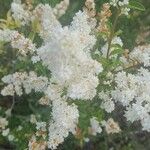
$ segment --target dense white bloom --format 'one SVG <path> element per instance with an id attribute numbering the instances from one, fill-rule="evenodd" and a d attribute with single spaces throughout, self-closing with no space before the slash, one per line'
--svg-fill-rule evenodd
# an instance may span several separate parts
<path id="1" fill-rule="evenodd" d="M 65 14 L 66 11 L 69 5 L 70 0 L 64 0 L 59 3 L 57 4 L 56 5 L 53 9 L 54 14 L 59 18 L 60 17 Z"/>
<path id="2" fill-rule="evenodd" d="M 29 72 L 29 75 L 28 75 L 26 80 L 23 82 L 23 86 L 25 89 L 25 91 L 27 94 L 31 92 L 32 89 L 36 91 L 34 92 L 42 92 L 46 90 L 47 88 L 48 83 L 48 79 L 46 77 L 40 76 L 38 77 L 36 73 L 32 71 L 33 72 Z"/>
<path id="3" fill-rule="evenodd" d="M 32 90 L 35 90 L 37 92 L 42 92 L 47 89 L 48 81 L 49 80 L 45 77 L 40 76 L 38 77 L 36 73 L 32 71 L 33 72 L 29 72 L 29 76 L 26 72 L 17 72 L 13 74 L 9 74 L 9 75 L 3 77 L 2 80 L 4 83 L 8 84 L 1 92 L 2 95 L 7 96 L 5 95 L 9 95 L 13 96 L 14 94 L 15 93 L 20 96 L 23 94 L 23 87 L 25 91 L 28 95 Z"/>
<path id="4" fill-rule="evenodd" d="M 104 110 L 108 112 L 109 113 L 111 112 L 115 109 L 115 105 L 111 97 L 110 96 L 110 95 L 107 91 L 106 93 L 103 91 L 99 93 L 99 98 L 102 99 L 101 108 L 104 109 L 106 109 Z"/>
<path id="5" fill-rule="evenodd" d="M 0 30 L 0 41 L 9 42 L 11 43 L 12 48 L 18 49 L 20 54 L 24 55 L 24 56 L 28 54 L 26 53 L 30 53 L 28 52 L 33 53 L 35 50 L 35 44 L 33 44 L 31 40 L 27 38 L 26 38 L 22 35 L 18 33 L 18 31 L 6 29 L 4 30 Z"/>
<path id="6" fill-rule="evenodd" d="M 96 136 L 97 133 L 101 133 L 102 132 L 102 128 L 100 127 L 99 123 L 95 117 L 94 117 L 90 119 L 90 125 L 91 123 L 90 132 L 91 134 Z"/>
<path id="7" fill-rule="evenodd" d="M 95 42 L 96 41 L 94 36 L 90 35 L 91 29 L 90 25 L 88 23 L 88 17 L 86 13 L 79 11 L 73 19 L 71 26 L 62 28 L 61 26 L 55 28 L 54 32 L 51 32 L 51 38 L 47 43 L 37 50 L 37 52 L 43 63 L 45 65 L 50 69 L 52 73 L 52 77 L 58 84 L 68 88 L 68 96 L 69 96 L 74 99 L 84 98 L 85 99 L 91 99 L 95 96 L 96 92 L 95 88 L 96 88 L 98 84 L 98 80 L 96 76 L 98 74 L 102 71 L 102 67 L 101 64 L 91 58 L 91 55 L 89 50 L 94 46 Z M 77 91 L 77 89 L 82 89 L 82 91 Z"/>
<path id="8" fill-rule="evenodd" d="M 72 105 L 68 105 L 64 100 L 55 100 L 54 102 L 53 100 L 52 114 L 53 118 L 53 122 L 51 122 L 49 128 L 49 132 L 48 147 L 52 149 L 56 149 L 58 145 L 64 141 L 64 138 L 66 138 L 70 132 L 74 134 L 75 133 L 75 129 L 78 122 L 79 113 L 77 109 L 77 106 L 73 104 Z"/>
<path id="9" fill-rule="evenodd" d="M 51 38 L 51 34 L 53 31 L 54 33 L 57 28 L 60 28 L 61 25 L 54 14 L 53 10 L 48 4 L 42 5 L 44 4 L 39 4 L 33 11 L 33 15 L 32 20 L 37 19 L 40 21 L 40 26 L 41 24 L 40 31 L 40 35 L 44 41 L 49 41 Z"/>
<path id="10" fill-rule="evenodd" d="M 8 124 L 8 122 L 6 118 L 0 117 L 0 130 L 3 129 L 1 130 L 5 129 Z"/>
<path id="11" fill-rule="evenodd" d="M 28 24 L 31 19 L 31 15 L 30 11 L 29 11 L 25 9 L 23 3 L 22 5 L 20 0 L 20 2 L 13 1 L 11 4 L 11 9 L 12 15 L 15 20 L 20 21 L 21 24 L 23 25 Z"/>
<path id="12" fill-rule="evenodd" d="M 36 129 L 39 130 L 44 131 L 42 132 L 46 131 L 46 122 L 36 122 Z"/>
<path id="13" fill-rule="evenodd" d="M 147 46 L 141 46 L 135 47 L 131 53 L 129 55 L 130 58 L 134 60 L 144 64 L 144 66 L 148 67 L 149 65 L 150 67 L 150 45 L 145 45 Z"/>
<path id="14" fill-rule="evenodd" d="M 123 106 L 127 106 L 126 107 L 125 115 L 127 119 L 128 120 L 132 122 L 137 121 L 141 121 L 142 127 L 143 125 L 143 130 L 147 130 L 149 131 L 150 126 L 148 126 L 149 119 L 150 115 L 149 116 L 150 110 L 149 108 L 150 104 L 150 95 L 149 91 L 150 83 L 150 72 L 147 70 L 143 68 L 142 68 L 140 69 L 139 69 L 137 74 L 136 75 L 130 74 L 126 74 L 125 72 L 121 72 L 117 74 L 115 79 L 117 86 L 113 92 L 112 90 L 112 94 L 111 94 L 114 100 L 121 102 Z"/>
<path id="15" fill-rule="evenodd" d="M 78 82 L 80 83 L 71 83 L 73 84 L 69 86 L 68 90 L 68 94 L 67 94 L 70 98 L 75 99 L 92 99 L 96 94 L 96 88 L 99 82 L 97 78 L 93 76 L 89 76 L 89 78 L 84 78 L 86 79 L 82 78 L 84 79 Z"/>
<path id="16" fill-rule="evenodd" d="M 8 136 L 8 135 L 10 131 L 10 129 L 8 128 L 2 131 L 2 133 L 3 136 Z"/>
<path id="17" fill-rule="evenodd" d="M 110 5 L 111 5 L 115 7 L 119 6 L 120 8 L 121 6 L 121 13 L 125 15 L 129 15 L 128 14 L 130 10 L 131 9 L 127 7 L 129 4 L 129 0 L 112 0 L 110 1 Z"/>
<path id="18" fill-rule="evenodd" d="M 6 86 L 1 90 L 1 94 L 4 96 L 8 96 L 7 95 L 13 96 L 15 92 L 13 84 L 10 84 Z"/>

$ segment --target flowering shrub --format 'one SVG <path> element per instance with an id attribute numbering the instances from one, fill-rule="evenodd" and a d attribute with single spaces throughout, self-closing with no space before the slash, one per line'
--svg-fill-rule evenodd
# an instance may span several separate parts
<path id="1" fill-rule="evenodd" d="M 1 91 L 1 95 L 9 97 L 12 101 L 9 109 L 1 108 L 0 129 L 2 137 L 6 137 L 11 143 L 15 144 L 18 149 L 22 150 L 26 149 L 33 150 L 57 149 L 69 135 L 73 134 L 82 148 L 84 142 L 88 142 L 92 136 L 102 135 L 104 136 L 123 132 L 118 123 L 113 117 L 112 113 L 116 108 L 118 104 L 123 106 L 124 115 L 127 121 L 132 122 L 140 121 L 142 130 L 150 132 L 150 95 L 149 91 L 150 81 L 150 74 L 149 70 L 150 62 L 150 45 L 139 45 L 130 51 L 125 48 L 123 42 L 120 37 L 121 32 L 116 29 L 117 23 L 120 17 L 129 17 L 129 14 L 132 9 L 144 10 L 144 8 L 139 2 L 126 0 L 112 0 L 108 3 L 104 3 L 100 11 L 97 10 L 94 0 L 86 0 L 84 7 L 76 13 L 69 25 L 63 26 L 59 20 L 65 13 L 69 5 L 69 0 L 64 0 L 52 7 L 48 4 L 35 4 L 28 0 L 23 3 L 19 0 L 14 0 L 11 4 L 11 8 L 7 15 L 7 20 L 0 19 L 0 41 L 1 46 L 4 50 L 8 48 L 12 50 L 12 69 L 10 74 L 6 74 L 2 79 L 3 83 L 3 87 Z M 20 109 L 28 109 L 28 114 L 18 114 L 16 108 L 20 103 L 27 104 L 27 107 Z M 17 120 L 12 125 L 12 119 Z"/>

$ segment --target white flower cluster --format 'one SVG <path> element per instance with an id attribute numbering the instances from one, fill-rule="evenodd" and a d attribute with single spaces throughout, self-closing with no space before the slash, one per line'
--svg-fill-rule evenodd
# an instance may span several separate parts
<path id="1" fill-rule="evenodd" d="M 11 10 L 13 18 L 17 21 L 23 25 L 28 24 L 31 19 L 31 15 L 30 11 L 25 8 L 25 5 L 21 4 L 21 0 L 17 0 L 17 1 L 14 0 L 11 4 Z"/>
<path id="2" fill-rule="evenodd" d="M 10 135 L 10 129 L 8 127 L 8 120 L 6 118 L 0 117 L 0 132 L 2 136 L 7 137 L 9 141 L 18 140 L 16 139 L 15 138 L 11 133 Z"/>
<path id="3" fill-rule="evenodd" d="M 69 5 L 70 0 L 64 0 L 62 1 L 56 5 L 53 9 L 55 16 L 59 17 L 58 18 L 65 14 L 66 11 Z"/>
<path id="4" fill-rule="evenodd" d="M 98 84 L 98 79 L 96 75 L 97 75 L 102 71 L 102 67 L 101 64 L 91 58 L 90 50 L 94 45 L 96 40 L 94 36 L 90 35 L 91 30 L 91 26 L 88 23 L 88 16 L 83 12 L 79 11 L 73 19 L 72 24 L 68 27 L 61 27 L 61 25 L 57 26 L 53 25 L 51 30 L 48 29 L 48 31 L 51 31 L 51 36 L 49 40 L 41 47 L 37 50 L 38 55 L 43 62 L 43 64 L 47 66 L 49 70 L 51 70 L 52 74 L 52 78 L 56 81 L 55 82 L 64 87 L 68 88 L 68 92 L 67 95 L 72 98 L 75 99 L 91 99 L 95 96 L 96 92 L 96 88 Z M 55 20 L 51 22 L 57 22 Z M 57 19 L 55 18 L 50 18 L 53 19 Z M 44 19 L 47 20 L 47 18 Z"/>
<path id="5" fill-rule="evenodd" d="M 12 48 L 18 49 L 20 54 L 26 56 L 28 52 L 33 53 L 35 50 L 35 44 L 33 44 L 31 40 L 27 38 L 26 38 L 22 35 L 18 33 L 18 31 L 6 29 L 4 30 L 0 30 L 0 41 L 8 42 L 12 42 L 11 43 Z"/>
<path id="6" fill-rule="evenodd" d="M 35 90 L 37 92 L 44 92 L 42 91 L 46 90 L 48 83 L 48 79 L 45 77 L 40 76 L 38 77 L 36 73 L 32 71 L 31 73 L 30 71 L 28 75 L 26 72 L 17 72 L 13 74 L 9 74 L 9 75 L 3 77 L 2 80 L 4 83 L 8 84 L 1 92 L 2 95 L 4 96 L 9 95 L 13 96 L 14 94 L 15 93 L 20 96 L 23 94 L 23 87 L 25 91 L 25 93 L 29 94 L 32 90 Z"/>
<path id="7" fill-rule="evenodd" d="M 99 123 L 100 122 L 98 122 L 96 117 L 94 117 L 90 119 L 91 127 L 89 129 L 89 133 L 95 136 L 98 134 L 96 133 L 101 133 L 102 131 L 102 127 L 104 127 L 106 131 L 107 134 L 110 134 L 119 133 L 121 130 L 117 122 L 114 121 L 113 118 L 110 118 L 106 121 L 104 120 Z M 100 125 L 101 123 L 101 127 Z"/>
<path id="8" fill-rule="evenodd" d="M 114 91 L 111 92 L 111 94 L 114 100 L 122 103 L 122 105 L 126 107 L 125 115 L 127 119 L 128 120 L 132 122 L 137 121 L 141 121 L 142 127 L 143 125 L 143 130 L 145 130 L 150 131 L 150 94 L 149 90 L 150 84 L 150 74 L 149 70 L 142 68 L 140 69 L 139 69 L 137 74 L 136 75 L 132 74 L 126 74 L 126 72 L 119 72 L 116 76 L 115 81 L 117 85 Z"/>
<path id="9" fill-rule="evenodd" d="M 69 135 L 69 131 L 70 132 L 74 134 L 75 134 L 76 124 L 77 126 L 78 121 L 79 113 L 76 105 L 72 104 L 73 105 L 68 105 L 67 102 L 64 101 L 66 100 L 58 99 L 54 101 L 53 100 L 52 114 L 53 118 L 53 122 L 51 122 L 49 128 L 49 132 L 48 147 L 52 149 L 56 149 L 58 145 L 64 141 L 64 137 L 65 138 Z"/>
<path id="10" fill-rule="evenodd" d="M 102 101 L 101 106 L 102 110 L 103 108 L 106 112 L 111 113 L 115 108 L 115 104 L 110 95 L 109 92 L 105 92 L 103 91 L 99 93 L 99 97 Z"/>
<path id="11" fill-rule="evenodd" d="M 59 22 L 56 18 L 56 16 L 55 16 L 52 8 L 47 4 L 43 5 L 44 4 L 39 4 L 33 11 L 32 21 L 37 19 L 38 20 L 40 21 L 40 34 L 41 38 L 45 41 L 47 41 L 51 39 L 51 33 L 54 32 L 55 32 L 55 30 L 61 26 Z"/>
<path id="12" fill-rule="evenodd" d="M 129 54 L 129 58 L 132 60 L 134 60 L 142 64 L 146 67 L 149 67 L 150 65 L 150 45 L 145 45 L 143 46 L 139 46 L 134 48 L 132 52 Z"/>
<path id="13" fill-rule="evenodd" d="M 52 110 L 52 114 L 51 112 L 52 118 L 52 120 L 49 125 L 49 134 L 48 143 L 48 147 L 52 149 L 56 149 L 58 145 L 65 141 L 64 140 L 69 134 L 69 132 L 73 134 L 77 133 L 76 132 L 76 126 L 78 123 L 79 113 L 76 105 L 74 104 L 68 105 L 66 101 L 67 99 L 67 97 L 61 97 L 62 91 L 62 87 L 56 84 L 50 84 L 45 92 L 47 99 L 51 100 L 52 106 L 51 104 Z"/>
<path id="14" fill-rule="evenodd" d="M 119 0 L 111 0 L 110 3 L 112 5 L 115 7 L 118 5 L 121 6 L 128 5 L 129 4 L 129 0 L 121 0 L 123 1 Z"/>
<path id="15" fill-rule="evenodd" d="M 0 117 L 0 131 L 4 129 L 5 129 L 8 124 L 8 122 L 6 118 Z"/>
<path id="16" fill-rule="evenodd" d="M 128 14 L 130 10 L 131 9 L 127 7 L 129 4 L 129 0 L 122 0 L 124 1 L 118 0 L 111 0 L 110 2 L 110 6 L 111 5 L 115 7 L 119 6 L 120 8 L 121 6 L 121 13 L 125 15 L 129 15 Z"/>
<path id="17" fill-rule="evenodd" d="M 99 122 L 98 122 L 96 117 L 94 117 L 90 119 L 90 121 L 91 127 L 89 129 L 91 134 L 95 136 L 98 134 L 96 133 L 101 133 L 102 132 L 102 128 L 100 127 Z"/>

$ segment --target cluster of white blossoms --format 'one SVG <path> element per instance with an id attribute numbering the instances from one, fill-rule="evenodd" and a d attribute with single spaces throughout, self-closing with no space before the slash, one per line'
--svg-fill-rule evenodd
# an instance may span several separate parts
<path id="1" fill-rule="evenodd" d="M 36 47 L 35 46 L 30 39 L 26 38 L 22 35 L 18 33 L 18 31 L 6 29 L 4 30 L 0 30 L 0 41 L 5 42 L 10 42 L 12 47 L 12 48 L 17 49 L 18 49 L 18 50 L 20 54 L 25 56 L 29 53 L 33 53 L 34 52 Z"/>
<path id="2" fill-rule="evenodd" d="M 146 45 L 142 46 L 139 46 L 134 48 L 133 51 L 131 51 L 130 55 L 129 53 L 129 58 L 132 60 L 134 60 L 141 64 L 142 64 L 146 67 L 149 67 L 150 65 L 150 45 Z"/>
<path id="3" fill-rule="evenodd" d="M 109 118 L 107 121 L 103 120 L 100 122 L 98 122 L 96 117 L 92 117 L 90 120 L 91 127 L 89 127 L 89 133 L 95 136 L 99 133 L 103 132 L 102 131 L 102 128 L 104 128 L 107 134 L 112 134 L 121 132 L 121 130 L 117 122 L 114 121 L 113 118 Z"/>
<path id="4" fill-rule="evenodd" d="M 29 141 L 28 146 L 28 150 L 45 150 L 47 146 L 47 140 L 46 142 L 47 132 L 47 123 L 45 122 L 39 122 L 37 121 L 35 116 L 33 114 L 31 117 L 31 123 L 36 125 L 36 133 L 32 135 L 32 136 Z"/>
<path id="5" fill-rule="evenodd" d="M 107 112 L 110 113 L 115 109 L 115 104 L 111 97 L 110 93 L 108 92 L 101 91 L 99 94 L 99 98 L 102 100 L 101 107 L 103 109 Z"/>
<path id="6" fill-rule="evenodd" d="M 53 8 L 49 8 L 49 4 L 45 5 L 40 4 L 33 10 L 32 6 L 30 9 L 30 4 L 28 7 L 27 3 L 28 4 L 26 1 L 27 4 L 24 4 L 20 1 L 22 0 L 13 0 L 13 2 L 11 4 L 11 9 L 12 17 L 18 22 L 22 24 L 20 25 L 27 25 L 34 20 L 37 15 L 38 15 L 39 18 L 42 12 L 43 15 L 46 11 L 49 11 L 49 9 L 53 11 L 54 15 L 58 17 L 57 18 L 61 17 L 66 11 L 69 5 L 69 0 L 64 0 L 59 3 Z M 47 14 L 50 12 L 45 13 Z M 48 19 L 47 21 L 49 22 Z M 38 14 L 36 14 L 37 12 Z"/>
<path id="7" fill-rule="evenodd" d="M 111 0 L 110 3 L 112 5 L 116 7 L 117 5 L 121 6 L 128 5 L 129 4 L 129 0 Z"/>
<path id="8" fill-rule="evenodd" d="M 91 27 L 88 22 L 88 16 L 83 12 L 79 11 L 73 19 L 73 20 L 70 26 L 63 27 L 59 24 L 58 26 L 54 25 L 52 26 L 53 30 L 51 30 L 51 36 L 49 40 L 47 42 L 45 41 L 44 45 L 37 50 L 37 53 L 44 65 L 46 65 L 48 68 L 52 73 L 52 77 L 53 79 L 56 83 L 65 87 L 68 89 L 68 97 L 70 97 L 74 99 L 92 99 L 96 94 L 96 88 L 99 83 L 98 80 L 97 75 L 102 71 L 102 67 L 101 64 L 91 58 L 90 50 L 94 45 L 96 41 L 95 37 L 92 35 L 90 35 L 91 31 Z M 50 31 L 49 28 L 46 33 Z M 57 22 L 55 20 L 51 22 Z"/>
<path id="9" fill-rule="evenodd" d="M 8 122 L 7 118 L 1 117 L 0 118 L 0 132 L 3 137 L 7 137 L 9 141 L 18 140 L 16 139 L 15 138 L 10 132 L 10 129 L 8 127 Z"/>
<path id="10" fill-rule="evenodd" d="M 77 107 L 74 103 L 70 104 L 71 100 L 92 100 L 97 94 L 102 102 L 100 107 L 110 114 L 115 108 L 115 102 L 121 102 L 126 108 L 125 113 L 126 119 L 132 122 L 140 120 L 144 130 L 150 131 L 150 96 L 149 92 L 150 80 L 150 74 L 149 70 L 141 68 L 136 75 L 127 73 L 123 71 L 116 74 L 115 79 L 115 90 L 106 92 L 104 91 L 97 93 L 97 88 L 100 82 L 98 76 L 103 70 L 102 64 L 92 58 L 91 51 L 96 44 L 96 36 L 93 34 L 98 25 L 95 18 L 96 13 L 94 0 L 86 0 L 86 6 L 83 10 L 76 13 L 70 25 L 66 26 L 62 26 L 58 19 L 60 17 L 64 14 L 69 4 L 69 0 L 63 0 L 53 8 L 47 4 L 39 4 L 34 8 L 30 9 L 19 0 L 14 0 L 11 6 L 12 17 L 17 21 L 20 21 L 21 25 L 29 25 L 29 23 L 36 23 L 39 28 L 36 32 L 40 36 L 42 43 L 40 47 L 36 48 L 35 44 L 29 39 L 18 33 L 18 31 L 6 29 L 0 30 L 0 41 L 10 42 L 13 49 L 19 49 L 19 53 L 25 56 L 29 53 L 33 54 L 32 59 L 33 64 L 39 61 L 51 71 L 51 80 L 43 76 L 39 76 L 34 72 L 32 71 L 28 73 L 24 72 L 17 72 L 3 77 L 2 80 L 6 85 L 1 91 L 2 96 L 13 96 L 15 95 L 22 96 L 24 91 L 27 95 L 33 91 L 44 93 L 44 96 L 39 100 L 39 104 L 44 105 L 49 105 L 51 113 L 51 121 L 47 123 L 45 122 L 37 122 L 36 118 L 33 114 L 31 117 L 30 122 L 36 125 L 37 132 L 31 138 L 29 142 L 29 150 L 44 150 L 47 146 L 51 149 L 57 149 L 58 145 L 62 143 L 67 136 L 71 133 L 75 135 L 79 118 L 79 112 Z M 119 125 L 111 117 L 108 121 L 98 122 L 97 118 L 94 117 L 90 119 L 90 125 L 89 130 L 90 134 L 95 135 L 102 132 L 101 126 L 105 127 L 107 134 L 121 132 Z M 129 54 L 128 59 L 136 61 L 146 67 L 150 66 L 150 46 L 140 46 L 142 47 L 137 47 Z M 123 46 L 122 40 L 118 36 L 114 36 L 110 44 L 108 41 L 101 49 L 102 57 L 107 58 L 107 53 L 110 45 L 109 58 L 117 58 L 118 54 L 111 56 L 110 54 L 116 49 L 115 44 L 116 45 L 122 48 Z M 121 9 L 121 13 L 127 15 L 130 9 L 128 8 L 129 0 L 111 0 L 110 4 Z M 101 28 L 106 23 L 111 15 L 110 6 L 107 2 L 103 7 L 101 19 Z M 101 81 L 106 85 L 111 85 L 110 83 L 114 82 L 114 77 L 110 71 L 106 74 L 107 81 Z M 8 123 L 4 118 L 0 118 L 0 128 L 5 129 Z M 10 130 L 5 130 L 3 135 L 7 136 Z M 125 57 L 121 57 L 121 61 L 128 61 Z M 42 142 L 37 140 L 42 137 L 44 139 Z"/>
<path id="11" fill-rule="evenodd" d="M 141 121 L 141 123 L 144 131 L 145 130 L 150 131 L 150 108 L 150 95 L 149 91 L 150 83 L 150 74 L 149 70 L 142 68 L 140 69 L 139 69 L 137 74 L 136 75 L 124 72 L 123 71 L 118 73 L 115 78 L 115 81 L 117 85 L 115 89 L 111 93 L 112 96 L 115 101 L 118 101 L 122 103 L 122 105 L 126 107 L 125 115 L 128 121 L 134 122 L 135 121 Z"/>
<path id="12" fill-rule="evenodd" d="M 40 35 L 41 37 L 45 42 L 51 39 L 51 33 L 56 31 L 53 30 L 55 30 L 61 26 L 58 20 L 57 20 L 55 15 L 54 14 L 53 10 L 50 5 L 46 4 L 45 5 L 43 4 L 39 4 L 39 6 L 38 4 L 34 10 L 33 9 L 33 14 L 32 18 L 33 22 L 35 20 L 39 20 L 40 26 Z"/>
<path id="13" fill-rule="evenodd" d="M 70 1 L 68 0 L 64 0 L 59 3 L 57 4 L 56 5 L 53 10 L 53 11 L 56 17 L 57 16 L 58 18 L 65 14 L 66 11 L 69 6 Z"/>
<path id="14" fill-rule="evenodd" d="M 110 6 L 111 5 L 115 7 L 119 6 L 121 9 L 121 13 L 125 15 L 129 15 L 128 14 L 130 10 L 131 9 L 127 7 L 129 4 L 129 0 L 111 0 L 110 2 Z"/>
<path id="15" fill-rule="evenodd" d="M 11 4 L 11 8 L 12 16 L 17 22 L 18 20 L 20 24 L 21 23 L 23 25 L 25 25 L 29 23 L 31 19 L 31 12 L 27 9 L 25 5 L 21 3 L 21 0 L 14 0 Z"/>
<path id="16" fill-rule="evenodd" d="M 100 123 L 98 122 L 96 117 L 94 117 L 90 119 L 91 128 L 90 126 L 89 130 L 90 134 L 94 135 L 95 136 L 98 134 L 96 133 L 101 133 L 102 132 L 102 128 L 100 127 Z"/>
<path id="17" fill-rule="evenodd" d="M 21 96 L 23 93 L 23 88 L 26 94 L 28 94 L 33 90 L 35 90 L 35 92 L 44 92 L 42 91 L 46 90 L 48 83 L 48 79 L 46 77 L 40 76 L 38 77 L 36 73 L 32 71 L 31 72 L 30 71 L 28 75 L 26 72 L 17 72 L 13 74 L 9 74 L 9 75 L 3 77 L 2 80 L 4 83 L 9 84 L 3 88 L 5 89 L 2 89 L 1 94 L 4 96 L 8 95 L 13 96 L 15 94 L 19 96 Z"/>
<path id="18" fill-rule="evenodd" d="M 76 105 L 72 104 L 73 105 L 68 105 L 65 99 L 60 98 L 62 99 L 58 99 L 54 101 L 53 100 L 52 112 L 53 120 L 50 124 L 49 128 L 49 132 L 48 147 L 52 149 L 56 149 L 59 144 L 63 142 L 64 142 L 64 140 L 69 134 L 70 131 L 73 134 L 77 133 L 76 132 L 76 126 L 78 123 L 79 113 Z"/>

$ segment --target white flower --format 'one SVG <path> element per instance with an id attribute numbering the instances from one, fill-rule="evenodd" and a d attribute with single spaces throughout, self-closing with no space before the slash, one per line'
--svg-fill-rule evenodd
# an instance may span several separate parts
<path id="1" fill-rule="evenodd" d="M 4 130 L 3 129 L 2 134 L 3 136 L 7 136 L 9 133 L 10 129 L 8 128 Z"/>
<path id="2" fill-rule="evenodd" d="M 46 122 L 36 122 L 36 128 L 37 130 L 46 131 Z"/>
<path id="3" fill-rule="evenodd" d="M 30 121 L 32 124 L 36 124 L 37 120 L 36 121 L 36 116 L 32 114 L 30 117 Z"/>
<path id="4" fill-rule="evenodd" d="M 40 61 L 40 57 L 38 56 L 32 56 L 31 61 L 32 59 L 33 64 L 34 64 Z"/>
<path id="5" fill-rule="evenodd" d="M 102 132 L 102 128 L 100 127 L 99 123 L 95 117 L 94 117 L 90 119 L 90 123 L 91 125 L 90 129 L 90 133 L 95 136 L 98 134 L 96 133 L 101 133 Z"/>
<path id="6" fill-rule="evenodd" d="M 121 13 L 127 16 L 129 14 L 130 8 L 128 8 L 129 2 L 129 0 L 111 0 L 110 2 L 110 6 L 111 5 L 115 7 L 119 6 L 121 9 Z"/>
<path id="7" fill-rule="evenodd" d="M 12 141 L 16 138 L 12 135 L 10 133 L 8 136 L 8 140 L 11 141 Z"/>
<path id="8" fill-rule="evenodd" d="M 108 93 L 104 93 L 103 91 L 99 93 L 99 98 L 102 99 L 101 107 L 103 110 L 104 108 L 106 112 L 107 111 L 109 113 L 110 113 L 115 109 L 115 105 L 111 97 L 110 98 L 110 94 L 107 92 Z"/>
<path id="9" fill-rule="evenodd" d="M 119 0 L 111 0 L 110 3 L 110 5 L 114 6 L 115 7 L 116 7 Z"/>

